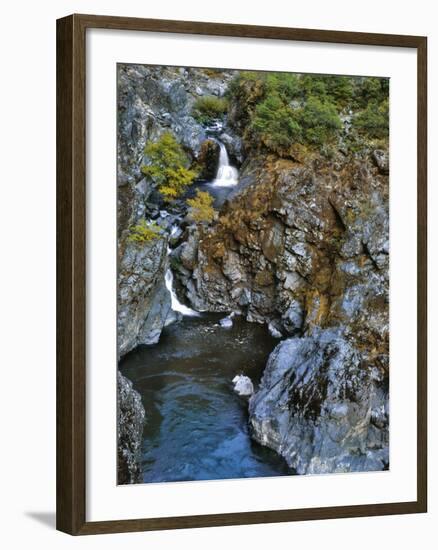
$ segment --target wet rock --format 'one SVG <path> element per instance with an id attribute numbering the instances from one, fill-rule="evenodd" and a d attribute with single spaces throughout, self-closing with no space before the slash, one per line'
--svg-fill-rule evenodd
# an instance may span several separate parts
<path id="1" fill-rule="evenodd" d="M 387 151 L 379 150 L 374 150 L 372 153 L 372 158 L 380 173 L 387 175 L 389 174 L 389 154 Z"/>
<path id="2" fill-rule="evenodd" d="M 224 132 L 220 134 L 219 138 L 225 145 L 227 149 L 231 163 L 240 166 L 244 160 L 243 153 L 243 147 L 241 138 L 235 134 L 233 134 Z"/>
<path id="3" fill-rule="evenodd" d="M 231 317 L 229 316 L 227 316 L 219 321 L 220 326 L 223 328 L 231 328 L 233 325 L 233 321 Z"/>
<path id="4" fill-rule="evenodd" d="M 210 181 L 214 179 L 217 171 L 219 160 L 220 149 L 218 143 L 212 139 L 208 139 L 201 144 L 200 152 L 197 158 L 197 162 L 200 168 L 199 178 L 205 180 Z"/>
<path id="5" fill-rule="evenodd" d="M 118 419 L 117 423 L 118 429 L 117 436 L 118 440 L 117 444 L 118 460 L 118 484 L 128 484 L 141 482 L 141 472 L 140 468 L 142 436 L 145 419 L 145 412 L 140 395 L 133 387 L 132 382 L 129 380 L 118 371 L 117 376 L 117 415 Z"/>
<path id="6" fill-rule="evenodd" d="M 282 338 L 283 336 L 282 332 L 280 331 L 274 323 L 270 322 L 268 325 L 268 329 L 272 337 L 273 336 L 275 338 Z"/>
<path id="7" fill-rule="evenodd" d="M 388 381 L 386 377 L 376 378 L 369 366 L 362 361 L 361 353 L 342 334 L 340 329 L 318 329 L 310 336 L 302 338 L 291 338 L 280 343 L 271 354 L 259 388 L 250 401 L 249 408 L 252 435 L 256 441 L 277 451 L 300 474 L 383 470 L 389 463 L 388 398 Z"/>
<path id="8" fill-rule="evenodd" d="M 158 342 L 162 329 L 171 310 L 171 302 L 170 295 L 165 286 L 164 276 L 167 263 L 167 237 L 163 236 L 147 243 L 139 244 L 127 241 L 123 254 L 119 262 L 118 295 L 118 352 L 120 357 L 140 344 L 152 344 Z"/>
<path id="9" fill-rule="evenodd" d="M 236 375 L 232 381 L 234 385 L 234 390 L 239 396 L 250 397 L 254 392 L 254 387 L 252 382 L 250 378 L 246 376 L 242 375 Z"/>

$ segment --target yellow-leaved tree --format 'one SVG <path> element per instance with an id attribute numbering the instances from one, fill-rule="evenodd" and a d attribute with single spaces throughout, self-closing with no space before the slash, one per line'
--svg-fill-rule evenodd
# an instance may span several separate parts
<path id="1" fill-rule="evenodd" d="M 186 190 L 187 186 L 191 184 L 197 175 L 195 171 L 188 169 L 189 162 L 188 158 L 183 149 L 171 132 L 166 132 L 156 141 L 147 143 L 144 150 L 145 155 L 148 163 L 142 166 L 142 172 L 153 179 L 165 200 L 169 202 L 183 194 Z"/>
<path id="2" fill-rule="evenodd" d="M 196 222 L 210 222 L 214 219 L 215 213 L 213 206 L 213 198 L 208 192 L 197 190 L 195 197 L 186 201 L 189 207 L 188 216 L 189 219 Z"/>
<path id="3" fill-rule="evenodd" d="M 149 222 L 143 219 L 138 224 L 131 227 L 129 231 L 128 240 L 137 244 L 144 244 L 149 242 L 159 237 L 162 230 L 158 224 L 154 221 Z"/>

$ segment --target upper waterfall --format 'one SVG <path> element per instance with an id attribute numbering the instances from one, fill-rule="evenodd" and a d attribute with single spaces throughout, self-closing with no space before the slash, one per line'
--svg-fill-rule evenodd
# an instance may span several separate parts
<path id="1" fill-rule="evenodd" d="M 238 182 L 238 170 L 234 167 L 229 164 L 229 160 L 226 148 L 224 144 L 221 141 L 217 140 L 218 145 L 219 143 L 220 151 L 218 168 L 215 179 L 213 180 L 212 185 L 225 187 L 228 186 L 235 186 Z"/>

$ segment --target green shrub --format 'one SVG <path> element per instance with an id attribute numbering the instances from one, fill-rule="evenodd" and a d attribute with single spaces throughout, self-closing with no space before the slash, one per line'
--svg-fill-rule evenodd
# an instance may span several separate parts
<path id="1" fill-rule="evenodd" d="M 199 222 L 210 222 L 214 219 L 215 211 L 212 205 L 214 199 L 208 192 L 197 190 L 195 197 L 186 201 L 189 208 L 188 216 L 192 221 Z"/>
<path id="2" fill-rule="evenodd" d="M 326 78 L 326 91 L 328 98 L 339 107 L 345 107 L 350 104 L 354 96 L 355 85 L 356 79 L 344 76 L 331 76 Z"/>
<path id="3" fill-rule="evenodd" d="M 192 114 L 197 121 L 204 124 L 210 122 L 215 119 L 221 118 L 227 112 L 228 104 L 226 98 L 221 98 L 210 95 L 208 96 L 202 96 L 197 99 L 193 107 Z"/>
<path id="4" fill-rule="evenodd" d="M 277 94 L 271 94 L 264 101 L 257 106 L 253 117 L 251 126 L 256 133 L 258 133 L 264 143 L 268 148 L 280 153 L 282 149 L 287 148 L 295 141 L 300 141 L 302 136 L 302 129 L 299 123 L 297 114 L 288 105 L 287 107 Z"/>
<path id="5" fill-rule="evenodd" d="M 387 99 L 378 104 L 377 99 L 369 103 L 366 108 L 358 113 L 353 120 L 353 127 L 361 134 L 373 139 L 387 139 L 389 135 L 389 104 Z"/>
<path id="6" fill-rule="evenodd" d="M 323 101 L 315 97 L 311 96 L 305 104 L 300 113 L 299 120 L 303 133 L 304 142 L 313 145 L 320 146 L 334 139 L 342 127 L 342 124 L 337 112 L 335 105 L 327 100 Z"/>
<path id="7" fill-rule="evenodd" d="M 192 183 L 196 176 L 196 172 L 187 168 L 189 161 L 184 151 L 171 132 L 166 132 L 155 142 L 150 142 L 146 144 L 144 152 L 148 159 L 148 164 L 142 166 L 142 172 L 153 179 L 165 200 L 170 201 L 182 195 L 185 191 L 188 185 Z"/>
<path id="8" fill-rule="evenodd" d="M 343 130 L 343 126 L 340 116 L 348 111 L 362 111 L 353 119 L 353 126 L 357 130 L 348 135 L 345 141 L 353 149 L 357 143 L 363 149 L 363 138 L 383 138 L 387 136 L 388 118 L 387 107 L 388 103 L 389 83 L 388 79 L 380 78 L 325 75 L 308 75 L 284 73 L 270 73 L 240 72 L 232 81 L 229 87 L 228 96 L 233 108 L 230 112 L 230 122 L 241 132 L 248 147 L 257 147 L 257 143 L 261 143 L 270 150 L 280 155 L 291 155 L 291 146 L 297 144 L 307 147 L 327 151 L 333 149 Z"/>
<path id="9" fill-rule="evenodd" d="M 298 75 L 291 73 L 266 73 L 265 78 L 264 76 L 266 95 L 268 96 L 273 93 L 278 95 L 283 101 L 288 102 L 291 100 L 300 96 L 301 90 L 300 80 Z"/>
<path id="10" fill-rule="evenodd" d="M 159 237 L 161 230 L 160 226 L 155 222 L 147 222 L 146 220 L 142 220 L 136 225 L 132 226 L 129 230 L 128 241 L 133 242 L 139 244 L 143 244 L 151 241 Z"/>
<path id="11" fill-rule="evenodd" d="M 252 127 L 260 136 L 264 144 L 270 149 L 279 153 L 289 148 L 294 143 L 306 144 L 320 146 L 328 142 L 332 142 L 341 129 L 342 125 L 335 106 L 327 100 L 322 101 L 311 95 L 302 107 L 292 108 L 286 103 L 275 92 L 268 95 L 266 99 L 256 107 L 252 122 Z"/>
<path id="12" fill-rule="evenodd" d="M 366 77 L 360 79 L 356 88 L 355 99 L 356 106 L 360 108 L 366 108 L 371 103 L 375 103 L 379 104 L 388 99 L 389 95 L 389 79 L 385 78 Z"/>

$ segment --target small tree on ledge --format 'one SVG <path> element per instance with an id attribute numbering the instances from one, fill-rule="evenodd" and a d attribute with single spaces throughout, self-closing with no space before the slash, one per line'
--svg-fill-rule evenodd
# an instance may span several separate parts
<path id="1" fill-rule="evenodd" d="M 148 159 L 148 164 L 142 166 L 142 172 L 153 179 L 165 200 L 169 202 L 181 196 L 196 177 L 196 172 L 187 168 L 189 161 L 186 154 L 171 132 L 166 132 L 155 142 L 150 142 L 146 144 L 144 152 Z"/>
<path id="2" fill-rule="evenodd" d="M 197 190 L 195 197 L 186 201 L 189 207 L 188 218 L 193 221 L 198 222 L 205 222 L 209 223 L 213 220 L 215 215 L 215 211 L 212 205 L 213 203 L 213 198 L 208 192 Z"/>
<path id="3" fill-rule="evenodd" d="M 129 231 L 128 240 L 130 242 L 132 242 L 138 245 L 142 245 L 149 242 L 159 238 L 161 232 L 161 228 L 157 223 L 153 221 L 149 222 L 143 219 L 138 224 L 131 227 Z"/>

